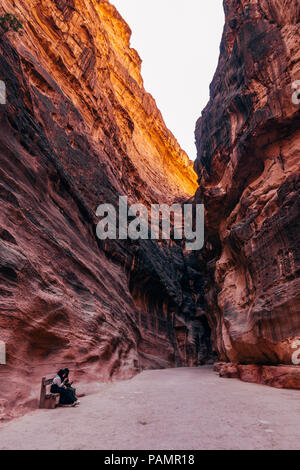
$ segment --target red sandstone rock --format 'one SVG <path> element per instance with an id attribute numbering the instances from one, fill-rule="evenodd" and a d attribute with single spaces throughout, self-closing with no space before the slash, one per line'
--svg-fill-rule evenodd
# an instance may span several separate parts
<path id="1" fill-rule="evenodd" d="M 7 84 L 7 106 L 0 106 L 0 154 L 1 162 L 0 185 L 1 212 L 0 219 L 0 338 L 7 344 L 7 366 L 0 366 L 1 407 L 14 406 L 14 415 L 22 411 L 22 406 L 36 406 L 41 377 L 67 364 L 75 376 L 75 380 L 122 378 L 131 376 L 142 368 L 196 364 L 200 355 L 203 332 L 191 295 L 191 283 L 197 283 L 197 271 L 188 274 L 188 263 L 180 245 L 134 242 L 99 242 L 95 235 L 97 205 L 106 202 L 117 204 L 119 195 L 128 195 L 129 203 L 140 202 L 146 203 L 182 201 L 192 196 L 196 189 L 196 177 L 190 161 L 166 127 L 154 100 L 144 89 L 140 73 L 141 61 L 136 51 L 130 48 L 130 29 L 110 3 L 104 0 L 43 0 L 39 2 L 20 0 L 13 2 L 5 0 L 1 4 L 2 11 L 16 13 L 25 24 L 22 36 L 8 33 L 0 37 L 0 78 Z"/>
<path id="2" fill-rule="evenodd" d="M 239 372 L 236 364 L 226 364 L 226 366 L 221 367 L 219 371 L 219 373 L 220 377 L 225 378 L 239 378 Z"/>
<path id="3" fill-rule="evenodd" d="M 277 388 L 281 388 L 300 389 L 300 366 L 282 366 L 274 367 L 276 366 L 262 366 L 262 376 L 261 383 L 265 385 L 269 385 Z"/>
<path id="4" fill-rule="evenodd" d="M 65 364 L 77 372 L 75 378 L 104 380 L 128 377 L 145 367 L 162 367 L 201 364 L 210 353 L 209 335 L 211 327 L 213 342 L 221 360 L 267 363 L 291 363 L 293 341 L 299 337 L 299 178 L 299 110 L 291 101 L 291 81 L 299 79 L 299 5 L 297 1 L 279 2 L 232 0 L 225 1 L 226 19 L 219 66 L 211 88 L 211 100 L 197 126 L 198 159 L 195 166 L 201 180 L 197 197 L 206 203 L 207 239 L 206 250 L 198 256 L 185 254 L 180 244 L 98 242 L 95 236 L 95 210 L 101 202 L 116 202 L 119 194 L 127 194 L 130 202 L 145 203 L 183 201 L 194 194 L 197 182 L 189 160 L 165 125 L 152 97 L 145 92 L 140 72 L 140 57 L 129 45 L 130 30 L 114 8 L 106 0 L 43 0 L 39 2 L 16 0 L 13 6 L 24 21 L 24 33 L 21 38 L 11 33 L 0 37 L 0 78 L 7 83 L 8 105 L 0 108 L 0 200 L 0 338 L 7 343 L 8 365 L 0 368 L 1 382 L 0 414 L 4 416 L 13 405 L 12 416 L 22 412 L 22 406 L 36 406 L 40 378 Z M 236 376 L 236 368 L 241 379 L 278 386 L 298 386 L 298 368 L 222 365 L 222 376 Z M 2 11 L 15 12 L 10 1 L 3 0 Z"/>
<path id="5" fill-rule="evenodd" d="M 289 366 L 285 365 L 273 366 L 268 366 L 255 364 L 247 365 L 219 362 L 214 364 L 214 370 L 219 373 L 220 377 L 225 378 L 238 378 L 245 382 L 256 383 L 270 386 L 278 388 L 296 389 L 300 389 L 300 366 Z"/>
<path id="6" fill-rule="evenodd" d="M 206 274 L 203 289 L 205 303 L 204 307 L 212 332 L 212 341 L 221 360 L 246 363 L 275 364 L 292 364 L 293 345 L 300 337 L 300 252 L 299 233 L 300 175 L 299 171 L 300 155 L 300 106 L 292 102 L 292 83 L 300 78 L 300 5 L 298 0 L 279 2 L 235 0 L 225 0 L 226 19 L 218 67 L 212 83 L 210 101 L 197 124 L 196 133 L 198 156 L 195 167 L 200 179 L 196 200 L 204 202 L 206 209 L 206 249 L 198 255 L 198 263 Z M 257 366 L 250 366 L 249 371 L 243 366 L 242 375 L 257 380 Z"/>
<path id="7" fill-rule="evenodd" d="M 245 382 L 256 383 L 263 383 L 261 378 L 262 368 L 261 366 L 256 364 L 246 365 L 242 365 L 238 364 L 237 367 L 238 376 L 241 380 Z"/>
<path id="8" fill-rule="evenodd" d="M 224 365 L 226 365 L 226 363 L 224 362 L 215 362 L 213 365 L 213 369 L 215 372 L 219 372 Z"/>

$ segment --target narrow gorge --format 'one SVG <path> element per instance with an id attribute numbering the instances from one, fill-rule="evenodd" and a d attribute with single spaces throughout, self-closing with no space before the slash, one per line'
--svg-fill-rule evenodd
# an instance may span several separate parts
<path id="1" fill-rule="evenodd" d="M 130 45 L 131 29 L 108 0 L 2 0 L 1 13 L 15 13 L 24 22 L 21 35 L 10 32 L 0 35 L 0 78 L 7 86 L 7 103 L 0 106 L 0 200 L 0 339 L 6 343 L 7 365 L 0 367 L 0 418 L 14 417 L 36 406 L 41 377 L 55 372 L 60 366 L 68 365 L 76 371 L 76 380 L 104 381 L 129 378 L 143 370 L 217 363 L 221 374 L 282 387 L 300 388 L 300 370 L 292 363 L 293 347 L 300 340 L 299 219 L 300 106 L 292 102 L 292 83 L 300 79 L 300 6 L 298 0 L 224 0 L 226 18 L 218 67 L 210 88 L 210 100 L 196 126 L 197 159 L 194 166 L 166 126 L 153 98 L 144 89 L 139 55 Z M 126 195 L 131 204 L 203 203 L 205 207 L 205 245 L 202 251 L 186 252 L 183 241 L 127 240 L 99 240 L 96 236 L 96 208 L 102 203 L 118 204 L 119 195 Z"/>

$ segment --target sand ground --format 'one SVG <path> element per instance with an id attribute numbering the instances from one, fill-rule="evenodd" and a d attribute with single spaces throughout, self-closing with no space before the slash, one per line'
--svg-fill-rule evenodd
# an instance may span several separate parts
<path id="1" fill-rule="evenodd" d="M 11 422 L 0 425 L 0 449 L 85 449 L 128 450 L 146 449 L 159 450 L 232 449 L 300 449 L 300 391 L 275 389 L 255 384 L 244 383 L 235 379 L 221 379 L 209 367 L 146 371 L 130 380 L 106 385 L 93 384 L 90 394 L 81 399 L 81 406 L 74 408 L 58 408 L 54 410 L 37 410 Z"/>

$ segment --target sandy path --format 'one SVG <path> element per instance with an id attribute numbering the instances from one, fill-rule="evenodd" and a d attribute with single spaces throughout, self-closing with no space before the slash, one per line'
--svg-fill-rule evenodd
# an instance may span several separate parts
<path id="1" fill-rule="evenodd" d="M 156 449 L 160 450 L 228 449 L 300 449 L 300 391 L 274 389 L 254 384 L 247 384 L 234 379 L 221 379 L 208 367 L 201 368 L 146 371 L 131 380 L 103 386 L 101 390 L 82 399 L 79 408 L 59 408 L 55 410 L 37 410 L 19 419 L 0 426 L 0 449 L 104 449 L 111 450 Z"/>

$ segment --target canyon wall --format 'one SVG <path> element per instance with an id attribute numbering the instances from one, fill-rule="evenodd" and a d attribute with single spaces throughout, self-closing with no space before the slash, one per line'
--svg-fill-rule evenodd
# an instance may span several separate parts
<path id="1" fill-rule="evenodd" d="M 7 103 L 0 106 L 0 338 L 7 346 L 7 365 L 0 365 L 0 419 L 15 416 L 36 405 L 41 377 L 54 374 L 59 367 L 68 366 L 77 381 L 102 380 L 130 377 L 144 368 L 202 364 L 216 353 L 221 361 L 266 365 L 291 364 L 293 347 L 300 338 L 299 297 L 299 203 L 300 106 L 292 102 L 292 82 L 300 79 L 299 24 L 300 7 L 297 1 L 231 0 L 224 1 L 226 18 L 218 68 L 211 86 L 211 98 L 196 127 L 198 155 L 195 166 L 199 181 L 188 158 L 166 126 L 153 98 L 144 90 L 138 53 L 130 47 L 130 28 L 107 0 L 2 0 L 1 13 L 15 13 L 23 22 L 23 33 L 0 33 L 0 78 L 7 87 Z M 181 241 L 99 241 L 96 236 L 96 209 L 100 203 L 113 203 L 117 208 L 119 195 L 127 195 L 129 204 L 140 202 L 149 207 L 151 203 L 204 202 L 206 209 L 206 246 L 201 252 L 186 252 Z M 258 372 L 269 382 L 272 368 Z M 243 374 L 234 365 L 229 374 Z"/>
<path id="2" fill-rule="evenodd" d="M 0 106 L 0 201 L 0 340 L 7 344 L 7 365 L 0 366 L 0 417 L 15 416 L 29 406 L 36 407 L 41 377 L 54 374 L 59 367 L 68 366 L 76 380 L 105 380 L 129 377 L 143 368 L 198 364 L 209 354 L 209 328 L 200 306 L 203 299 L 196 293 L 201 291 L 203 280 L 192 254 L 187 257 L 179 243 L 144 241 L 99 241 L 96 236 L 96 209 L 100 203 L 113 203 L 117 208 L 119 195 L 127 195 L 129 204 L 140 201 L 144 204 L 182 202 L 192 197 L 197 189 L 196 175 L 188 158 L 166 126 L 154 100 L 144 89 L 140 71 L 141 61 L 136 51 L 130 48 L 130 29 L 110 3 L 104 0 L 3 0 L 0 13 L 15 13 L 23 22 L 22 35 L 11 32 L 0 35 L 0 78 L 7 86 L 7 103 Z"/>
<path id="3" fill-rule="evenodd" d="M 300 344 L 299 215 L 300 194 L 299 177 L 300 147 L 300 104 L 292 103 L 293 83 L 300 78 L 300 5 L 298 0 L 277 1 L 259 0 L 224 0 L 226 21 L 221 44 L 219 64 L 210 89 L 210 100 L 196 126 L 197 157 L 195 168 L 199 177 L 198 202 L 204 202 L 206 210 L 206 249 L 198 255 L 198 264 L 205 272 L 204 297 L 205 309 L 212 332 L 212 342 L 221 360 L 249 364 L 291 364 L 293 355 Z"/>

